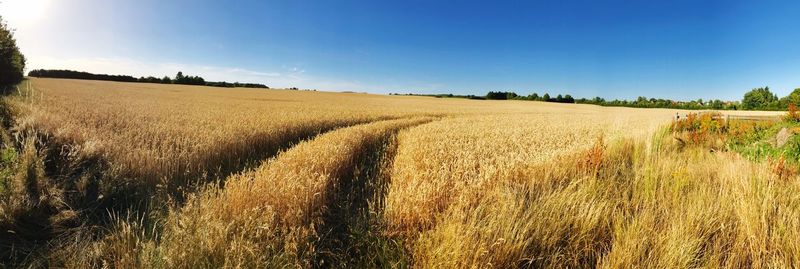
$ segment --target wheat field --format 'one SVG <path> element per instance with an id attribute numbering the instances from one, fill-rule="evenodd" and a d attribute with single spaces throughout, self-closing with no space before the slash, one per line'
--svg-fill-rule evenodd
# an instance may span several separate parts
<path id="1" fill-rule="evenodd" d="M 533 106 L 523 102 L 478 102 L 466 100 L 439 100 L 421 97 L 392 97 L 357 94 L 278 90 L 270 91 L 239 89 L 221 90 L 212 88 L 174 85 L 141 84 L 33 78 L 31 91 L 23 107 L 25 118 L 20 119 L 21 128 L 44 130 L 64 144 L 72 145 L 81 155 L 95 155 L 111 161 L 120 178 L 131 178 L 168 185 L 176 188 L 202 177 L 220 177 L 242 169 L 242 163 L 257 163 L 296 142 L 332 129 L 381 120 L 422 116 L 448 116 L 499 114 L 528 115 L 522 118 L 534 118 L 539 115 L 588 114 L 625 114 L 626 109 L 600 109 L 589 106 L 573 107 L 544 103 Z M 659 122 L 668 121 L 669 112 L 654 111 L 640 116 Z"/>
<path id="2" fill-rule="evenodd" d="M 54 212 L 39 220 L 48 225 L 67 228 L 51 230 L 48 247 L 2 249 L 13 257 L 10 262 L 35 266 L 153 268 L 355 267 L 428 268 L 590 267 L 617 268 L 753 267 L 760 268 L 790 267 L 800 265 L 800 186 L 796 180 L 776 178 L 769 165 L 743 159 L 734 153 L 680 148 L 665 130 L 675 115 L 689 112 L 664 109 L 639 109 L 536 102 L 475 100 L 287 90 L 238 89 L 53 79 L 29 79 L 17 95 L 6 98 L 14 119 L 9 133 L 36 137 L 26 148 L 43 162 L 24 163 L 27 175 L 15 177 L 14 187 L 2 197 L 31 203 L 3 202 L 1 228 L 16 231 L 2 236 L 16 240 L 26 235 L 18 220 L 30 212 Z"/>

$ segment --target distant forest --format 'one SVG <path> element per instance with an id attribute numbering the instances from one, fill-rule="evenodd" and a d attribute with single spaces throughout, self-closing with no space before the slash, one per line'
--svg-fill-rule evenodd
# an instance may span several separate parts
<path id="1" fill-rule="evenodd" d="M 741 101 L 704 100 L 678 101 L 667 99 L 648 98 L 641 96 L 634 100 L 609 100 L 599 97 L 589 99 L 585 98 L 575 99 L 570 94 L 563 95 L 559 94 L 554 97 L 546 93 L 541 96 L 535 93 L 526 96 L 508 91 L 490 91 L 484 96 L 444 94 L 397 94 L 393 93 L 390 95 L 402 95 L 425 96 L 440 98 L 460 98 L 480 100 L 519 100 L 564 103 L 592 104 L 604 106 L 610 106 L 644 108 L 664 108 L 698 110 L 703 109 L 726 110 L 763 110 L 782 111 L 787 109 L 790 104 L 800 107 L 800 88 L 796 89 L 787 96 L 780 98 L 769 90 L 769 87 L 753 89 L 745 94 Z"/>
<path id="2" fill-rule="evenodd" d="M 34 77 L 53 78 L 81 79 L 126 82 L 150 83 L 171 84 L 194 85 L 201 85 L 219 87 L 236 87 L 259 88 L 269 89 L 269 87 L 263 84 L 253 83 L 243 83 L 235 82 L 231 83 L 223 81 L 219 82 L 210 82 L 199 76 L 191 76 L 185 75 L 179 71 L 173 79 L 167 76 L 160 78 L 151 76 L 138 78 L 127 75 L 118 75 L 96 74 L 85 72 L 69 70 L 53 70 L 37 69 L 29 72 L 28 76 Z"/>

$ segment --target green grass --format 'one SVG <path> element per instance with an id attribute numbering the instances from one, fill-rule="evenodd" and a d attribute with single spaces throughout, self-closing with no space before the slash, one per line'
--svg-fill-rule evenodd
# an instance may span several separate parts
<path id="1" fill-rule="evenodd" d="M 741 136 L 731 138 L 728 143 L 730 149 L 753 161 L 762 161 L 775 160 L 783 158 L 788 162 L 796 166 L 800 166 L 800 135 L 795 134 L 790 137 L 785 145 L 778 147 L 774 142 L 775 138 L 782 128 L 786 128 L 790 130 L 800 128 L 800 123 L 783 121 L 757 127 Z"/>

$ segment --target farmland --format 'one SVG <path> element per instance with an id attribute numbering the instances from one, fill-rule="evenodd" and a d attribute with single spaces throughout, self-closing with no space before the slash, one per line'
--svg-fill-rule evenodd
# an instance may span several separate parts
<path id="1" fill-rule="evenodd" d="M 677 143 L 668 129 L 676 114 L 685 115 L 687 111 L 601 107 L 590 105 L 513 101 L 494 101 L 287 90 L 225 89 L 197 86 L 145 84 L 38 78 L 25 81 L 16 94 L 6 97 L 4 149 L 11 151 L 9 171 L 16 171 L 3 178 L 0 235 L 9 240 L 0 247 L 7 263 L 75 267 L 152 267 L 175 268 L 232 267 L 417 267 L 421 268 L 548 267 L 789 267 L 800 263 L 800 215 L 800 187 L 794 177 L 775 172 L 775 164 L 746 159 L 736 152 Z M 766 112 L 728 112 L 733 115 L 780 115 Z"/>

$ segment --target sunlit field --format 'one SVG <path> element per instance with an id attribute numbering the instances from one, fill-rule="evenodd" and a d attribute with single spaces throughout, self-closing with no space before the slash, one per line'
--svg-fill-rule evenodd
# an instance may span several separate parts
<path id="1" fill-rule="evenodd" d="M 649 268 L 800 268 L 800 48 L 800 1 L 314 1 L 114 1 L 0 0 L 0 268 L 153 268 L 162 269 L 229 268 L 595 268 L 608 269 Z"/>
<path id="2" fill-rule="evenodd" d="M 796 172 L 779 160 L 743 157 L 751 130 L 769 129 L 774 123 L 752 124 L 723 120 L 724 115 L 686 119 L 687 110 L 621 108 L 525 101 L 476 100 L 269 89 L 254 89 L 30 78 L 4 100 L 3 175 L 0 187 L 0 236 L 0 251 L 8 264 L 80 268 L 95 267 L 215 268 L 220 267 L 324 267 L 507 268 L 512 267 L 555 268 L 724 267 L 780 268 L 800 265 L 800 186 Z M 726 115 L 779 116 L 785 112 L 737 112 Z"/>

